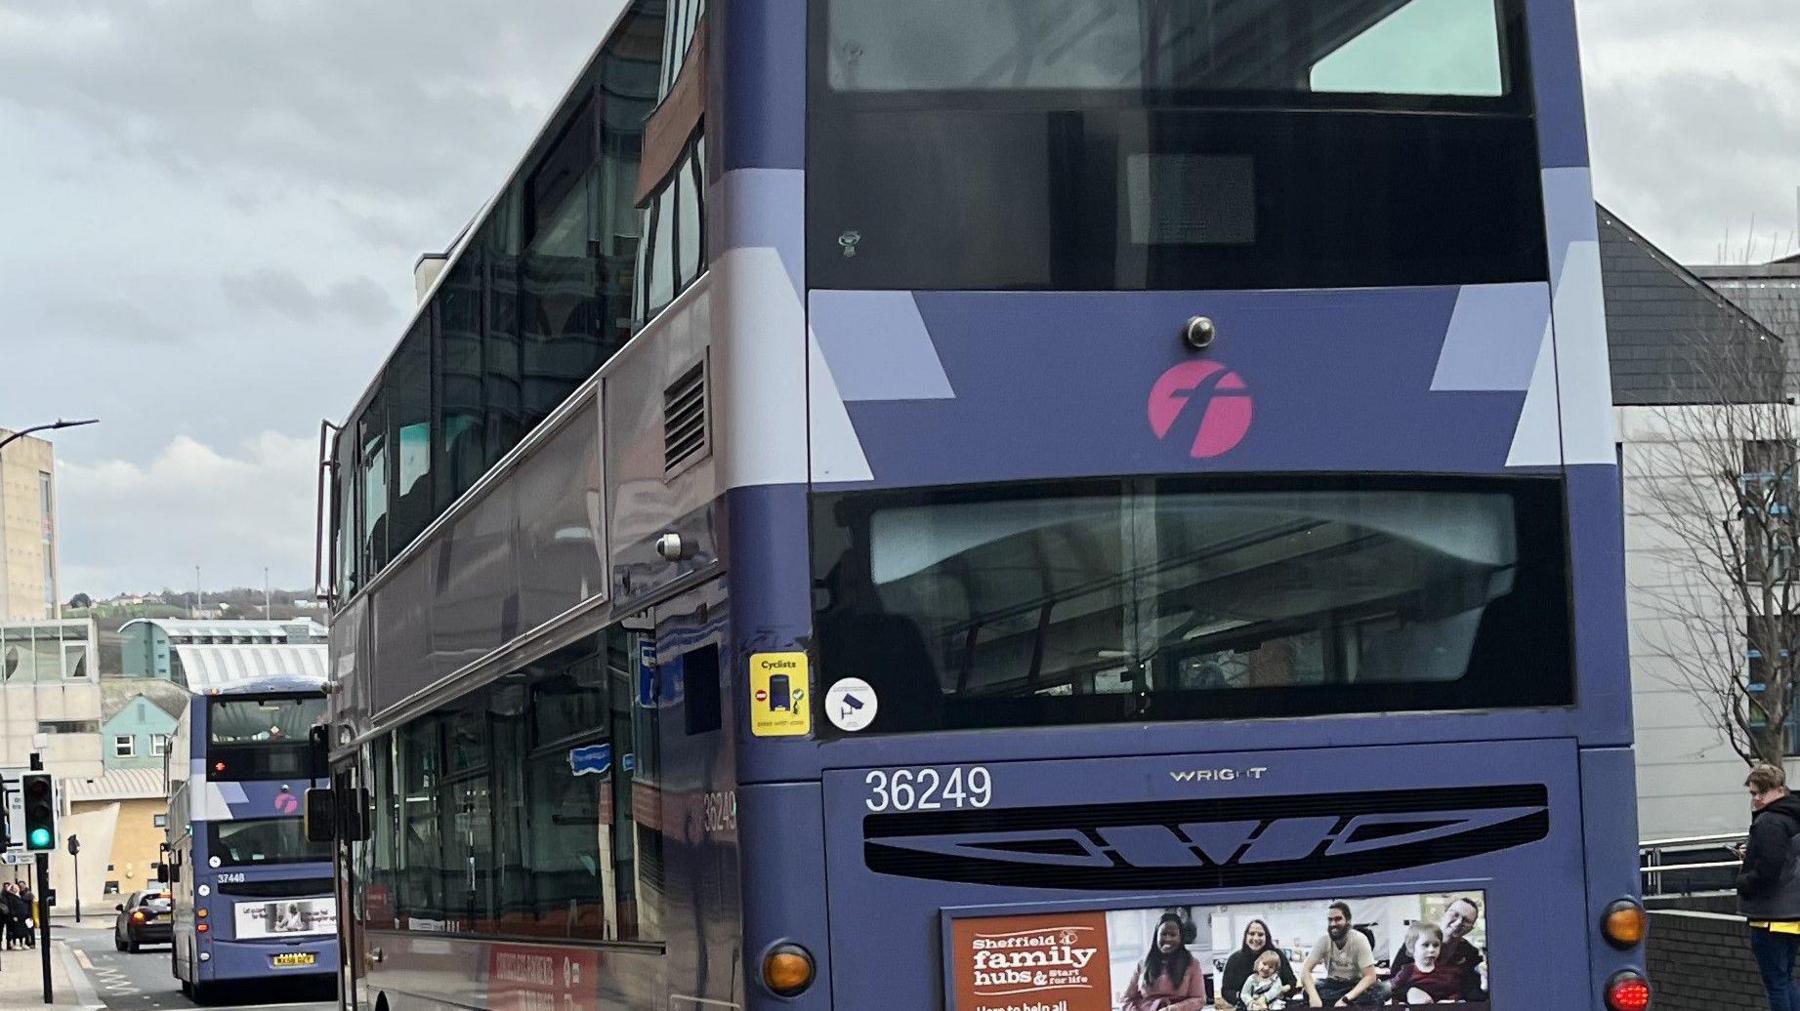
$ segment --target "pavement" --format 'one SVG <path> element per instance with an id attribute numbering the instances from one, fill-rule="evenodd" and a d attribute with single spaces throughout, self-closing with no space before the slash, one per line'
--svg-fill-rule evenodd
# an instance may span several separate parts
<path id="1" fill-rule="evenodd" d="M 180 993 L 178 981 L 171 974 L 169 945 L 148 946 L 136 955 L 115 950 L 112 918 L 88 917 L 79 925 L 60 918 L 52 923 L 54 1008 L 105 1009 L 109 1011 L 164 1011 L 199 1007 Z M 304 993 L 285 986 L 278 995 L 252 983 L 233 990 L 223 990 L 215 997 L 209 994 L 207 1007 L 235 1011 L 337 1011 L 337 1000 L 328 985 Z M 43 1007 L 39 953 L 35 951 L 0 951 L 0 1011 L 27 1011 Z"/>
<path id="2" fill-rule="evenodd" d="M 31 1008 L 43 1008 L 41 954 L 37 949 L 0 950 L 0 1011 L 24 1011 Z M 84 1002 L 83 995 L 74 984 L 71 974 L 72 961 L 65 947 L 57 943 L 51 947 L 52 984 L 54 1003 L 48 1006 L 58 1008 L 79 1008 L 99 1006 L 90 986 L 86 996 L 97 1002 L 91 1005 Z"/>

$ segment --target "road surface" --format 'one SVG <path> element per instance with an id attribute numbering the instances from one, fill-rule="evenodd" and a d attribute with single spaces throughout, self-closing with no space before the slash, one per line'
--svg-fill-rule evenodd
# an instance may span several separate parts
<path id="1" fill-rule="evenodd" d="M 76 962 L 96 997 L 110 1011 L 161 1011 L 199 1007 L 179 991 L 179 983 L 171 974 L 169 945 L 148 946 L 136 955 L 115 950 L 110 918 L 97 924 L 92 918 L 80 927 L 61 921 L 52 926 L 57 939 L 68 944 Z M 302 988 L 292 978 L 247 984 L 208 995 L 207 1007 L 225 1009 L 253 1009 L 257 1011 L 336 1011 L 337 1004 L 330 984 Z"/>

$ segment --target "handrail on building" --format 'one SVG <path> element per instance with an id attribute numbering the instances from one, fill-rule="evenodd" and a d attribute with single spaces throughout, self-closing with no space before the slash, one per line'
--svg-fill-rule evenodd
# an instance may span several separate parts
<path id="1" fill-rule="evenodd" d="M 1745 832 L 1666 838 L 1642 841 L 1639 847 L 1639 866 L 1645 898 L 1653 898 L 1729 890 L 1735 874 L 1722 874 L 1718 872 L 1734 871 L 1742 865 L 1738 858 L 1718 859 L 1719 850 L 1729 852 L 1748 838 Z M 1685 854 L 1689 858 L 1680 862 L 1670 862 L 1671 855 L 1678 858 Z"/>

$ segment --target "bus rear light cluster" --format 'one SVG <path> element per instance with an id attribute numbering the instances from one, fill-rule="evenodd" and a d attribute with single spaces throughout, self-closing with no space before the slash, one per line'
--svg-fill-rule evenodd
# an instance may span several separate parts
<path id="1" fill-rule="evenodd" d="M 1647 980 L 1635 971 L 1625 970 L 1614 975 L 1608 983 L 1605 996 L 1608 1007 L 1613 1011 L 1647 1011 L 1651 1002 L 1651 989 Z"/>
<path id="2" fill-rule="evenodd" d="M 1602 933 L 1611 945 L 1622 950 L 1632 948 L 1642 943 L 1647 935 L 1648 925 L 1648 916 L 1643 906 L 1634 899 L 1618 899 L 1608 906 L 1602 921 Z"/>
<path id="3" fill-rule="evenodd" d="M 196 910 L 196 917 L 203 919 L 209 916 L 209 910 L 202 908 Z"/>
<path id="4" fill-rule="evenodd" d="M 762 973 L 765 986 L 774 994 L 781 997 L 793 997 L 803 992 L 811 985 L 816 975 L 816 966 L 810 952 L 800 945 L 788 943 L 775 946 L 768 951 L 763 961 Z"/>
<path id="5" fill-rule="evenodd" d="M 199 933 L 205 933 L 209 932 L 209 925 L 203 922 L 197 924 L 195 929 Z"/>

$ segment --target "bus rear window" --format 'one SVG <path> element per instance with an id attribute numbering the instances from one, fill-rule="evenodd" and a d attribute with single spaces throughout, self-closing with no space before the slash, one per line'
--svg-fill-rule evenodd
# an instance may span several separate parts
<path id="1" fill-rule="evenodd" d="M 847 91 L 1199 90 L 1497 96 L 1507 89 L 1499 11 L 1494 0 L 1148 0 L 1094 0 L 1084 3 L 996 3 L 979 0 L 827 0 L 827 76 L 832 89 Z"/>
<path id="2" fill-rule="evenodd" d="M 1096 0 L 1090 3 L 1023 3 L 988 0 L 811 0 L 808 108 L 808 284 L 816 288 L 931 290 L 1173 290 L 1368 287 L 1543 281 L 1548 275 L 1537 143 L 1521 0 Z"/>
<path id="3" fill-rule="evenodd" d="M 1133 480 L 1051 490 L 1033 487 L 821 496 L 814 505 L 815 579 L 821 590 L 816 620 L 823 684 L 852 676 L 870 682 L 879 698 L 875 732 L 1557 705 L 1573 702 L 1561 486 L 1554 479 L 1458 479 L 1420 481 L 1316 480 L 1300 483 Z"/>
<path id="4" fill-rule="evenodd" d="M 276 745 L 295 743 L 306 744 L 311 727 L 324 718 L 326 701 L 321 697 L 278 697 L 245 699 L 218 699 L 211 702 L 208 713 L 208 742 L 214 745 L 243 746 Z"/>
<path id="5" fill-rule="evenodd" d="M 208 778 L 214 781 L 308 778 L 314 773 L 309 737 L 311 728 L 326 717 L 323 697 L 279 697 L 213 699 L 208 705 L 206 758 Z"/>

